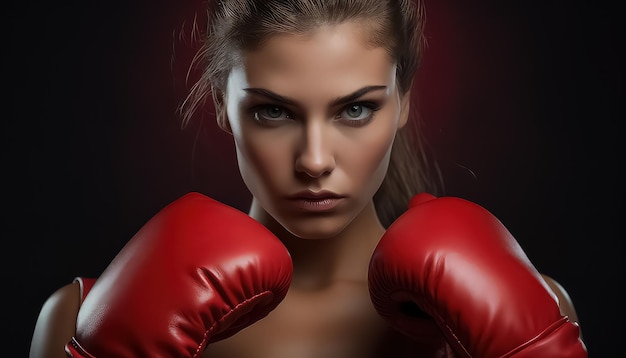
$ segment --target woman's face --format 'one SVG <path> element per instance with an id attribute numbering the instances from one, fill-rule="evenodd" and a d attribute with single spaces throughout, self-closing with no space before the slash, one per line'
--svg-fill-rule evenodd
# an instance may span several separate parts
<path id="1" fill-rule="evenodd" d="M 231 71 L 224 94 L 227 122 L 220 122 L 221 127 L 233 134 L 240 172 L 245 183 L 257 201 L 273 218 L 294 235 L 304 238 L 328 238 L 340 233 L 370 203 L 386 174 L 395 133 L 407 120 L 409 95 L 401 96 L 396 87 L 396 65 L 385 50 L 368 45 L 365 28 L 357 23 L 345 23 L 337 26 L 325 26 L 308 35 L 276 35 L 256 50 L 244 53 L 240 64 Z"/>

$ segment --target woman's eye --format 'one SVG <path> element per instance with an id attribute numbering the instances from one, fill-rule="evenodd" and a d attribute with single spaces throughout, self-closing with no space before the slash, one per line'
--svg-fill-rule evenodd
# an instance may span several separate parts
<path id="1" fill-rule="evenodd" d="M 364 111 L 364 107 L 360 105 L 352 105 L 346 109 L 346 114 L 351 118 L 358 118 L 362 115 Z"/>
<path id="2" fill-rule="evenodd" d="M 258 122 L 266 123 L 272 121 L 278 121 L 291 119 L 291 117 L 286 110 L 279 106 L 271 105 L 263 105 L 265 106 L 260 106 L 254 109 L 254 119 Z"/>
<path id="3" fill-rule="evenodd" d="M 376 110 L 378 110 L 378 106 L 374 104 L 358 103 L 353 103 L 344 108 L 341 113 L 336 118 L 350 125 L 356 126 L 363 125 L 367 124 L 373 117 Z"/>

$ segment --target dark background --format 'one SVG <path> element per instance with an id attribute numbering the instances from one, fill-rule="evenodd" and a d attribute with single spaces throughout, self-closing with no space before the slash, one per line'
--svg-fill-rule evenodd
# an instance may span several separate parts
<path id="1" fill-rule="evenodd" d="M 4 189 L 3 229 L 5 290 L 5 337 L 16 356 L 26 356 L 38 310 L 48 295 L 77 276 L 97 276 L 131 236 L 158 210 L 187 191 L 199 191 L 246 211 L 249 197 L 239 177 L 229 137 L 218 130 L 210 117 L 183 130 L 175 110 L 185 94 L 184 75 L 193 47 L 177 38 L 181 28 L 187 27 L 200 1 L 153 0 L 93 2 L 85 1 L 46 2 L 34 0 L 5 9 L 3 24 L 9 24 L 9 47 L 4 49 L 4 98 L 10 98 L 2 120 L 2 173 Z M 442 167 L 448 194 L 470 199 L 488 208 L 510 229 L 539 270 L 556 278 L 569 292 L 577 309 L 591 357 L 617 357 L 624 334 L 619 289 L 624 280 L 622 202 L 624 198 L 622 140 L 624 68 L 617 6 L 601 1 L 567 1 L 427 0 L 427 33 L 429 40 L 421 75 L 421 90 L 417 97 L 431 149 Z"/>

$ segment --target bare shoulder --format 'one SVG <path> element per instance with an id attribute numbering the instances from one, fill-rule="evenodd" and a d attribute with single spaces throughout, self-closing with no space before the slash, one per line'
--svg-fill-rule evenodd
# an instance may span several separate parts
<path id="1" fill-rule="evenodd" d="M 43 304 L 36 322 L 31 342 L 30 353 L 30 357 L 65 358 L 64 346 L 75 333 L 75 324 L 81 302 L 81 295 L 80 286 L 76 281 L 61 287 L 51 294 Z"/>
<path id="2" fill-rule="evenodd" d="M 572 300 L 570 296 L 564 287 L 558 282 L 553 278 L 547 275 L 543 274 L 542 276 L 548 285 L 556 295 L 559 301 L 559 306 L 562 314 L 569 317 L 570 320 L 574 322 L 578 322 L 578 317 Z"/>

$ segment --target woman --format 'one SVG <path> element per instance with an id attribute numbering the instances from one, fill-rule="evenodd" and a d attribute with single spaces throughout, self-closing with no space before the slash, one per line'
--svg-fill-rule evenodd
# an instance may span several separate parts
<path id="1" fill-rule="evenodd" d="M 438 191 L 436 170 L 431 169 L 422 150 L 418 122 L 411 108 L 411 90 L 422 53 L 424 12 L 420 1 L 338 0 L 262 1 L 213 1 L 209 6 L 208 26 L 196 66 L 203 73 L 182 107 L 183 119 L 188 122 L 212 95 L 219 127 L 233 136 L 241 176 L 253 197 L 248 215 L 269 229 L 287 249 L 293 261 L 293 277 L 286 296 L 270 314 L 228 338 L 209 343 L 203 355 L 207 357 L 360 357 L 404 356 L 454 357 L 452 344 L 435 328 L 420 338 L 401 333 L 384 321 L 371 303 L 368 282 L 370 260 L 388 226 L 406 211 L 410 199 L 417 193 Z M 31 357 L 65 357 L 63 347 L 76 333 L 76 321 L 82 300 L 80 281 L 58 289 L 45 304 L 36 325 L 31 347 Z M 561 314 L 576 323 L 576 313 L 566 291 L 553 279 L 542 276 L 557 297 Z"/>

